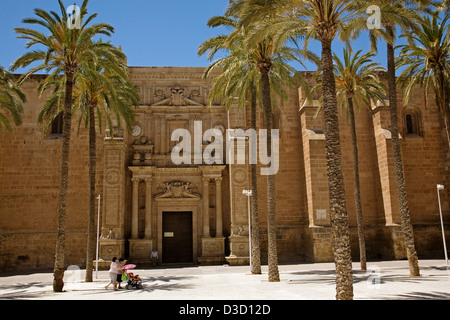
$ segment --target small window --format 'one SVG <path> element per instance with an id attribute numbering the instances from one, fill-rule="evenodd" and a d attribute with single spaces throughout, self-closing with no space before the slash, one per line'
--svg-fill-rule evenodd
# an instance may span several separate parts
<path id="1" fill-rule="evenodd" d="M 57 117 L 53 120 L 51 127 L 51 134 L 54 135 L 62 135 L 63 133 L 63 112 L 60 112 Z"/>
<path id="2" fill-rule="evenodd" d="M 411 114 L 407 114 L 406 117 L 406 122 L 407 134 L 412 134 L 417 133 L 417 131 L 415 127 L 414 129 L 413 116 Z"/>
<path id="3" fill-rule="evenodd" d="M 422 117 L 419 109 L 415 107 L 406 107 L 403 112 L 403 116 L 404 126 L 403 132 L 405 136 L 413 137 L 416 136 L 423 136 Z"/>

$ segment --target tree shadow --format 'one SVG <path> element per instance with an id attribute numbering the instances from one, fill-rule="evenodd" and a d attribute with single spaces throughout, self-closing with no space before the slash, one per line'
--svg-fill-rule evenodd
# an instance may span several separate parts
<path id="1" fill-rule="evenodd" d="M 114 292 L 111 287 L 109 290 L 105 290 L 105 286 L 106 282 L 96 282 L 94 288 L 91 282 L 89 287 L 87 287 L 85 282 L 82 282 L 74 284 L 66 284 L 64 291 L 61 293 L 52 292 L 51 283 L 37 282 L 15 284 L 5 287 L 4 291 L 0 289 L 0 300 L 38 299 L 50 295 L 61 295 L 75 293 L 80 296 L 86 296 L 112 294 L 119 295 L 136 294 L 146 294 L 157 291 L 169 291 L 190 289 L 195 287 L 191 284 L 183 282 L 194 277 L 178 276 L 161 276 L 159 277 L 141 277 L 143 284 L 143 288 L 141 289 L 134 288 L 128 289 L 125 288 L 127 282 L 122 282 L 122 289 Z M 48 291 L 42 290 L 43 288 L 51 286 Z"/>
<path id="2" fill-rule="evenodd" d="M 450 293 L 442 292 L 409 292 L 411 293 L 396 294 L 398 295 L 383 298 L 383 299 L 396 300 L 450 300 Z"/>
<path id="3" fill-rule="evenodd" d="M 133 287 L 129 289 L 124 288 L 128 282 L 122 282 L 122 289 L 113 292 L 116 294 L 123 295 L 136 294 L 146 294 L 157 291 L 167 291 L 184 290 L 193 288 L 194 286 L 190 284 L 182 283 L 180 282 L 191 279 L 194 277 L 176 276 L 161 276 L 159 277 L 141 277 L 143 287 L 140 289 Z M 86 295 L 99 294 L 106 294 L 105 289 L 102 287 L 94 292 L 90 289 L 78 290 L 81 291 L 86 291 Z"/>
<path id="4" fill-rule="evenodd" d="M 6 287 L 5 292 L 0 291 L 0 300 L 9 300 L 24 299 L 36 297 L 41 294 L 42 294 L 42 290 L 36 291 L 30 291 L 30 289 L 41 289 L 46 287 L 49 285 L 42 282 L 30 282 L 32 283 L 14 284 Z"/>
<path id="5" fill-rule="evenodd" d="M 400 282 L 405 283 L 415 283 L 439 281 L 439 278 L 431 276 L 426 276 L 412 277 L 408 275 L 385 274 L 385 273 L 378 274 L 371 272 L 370 269 L 366 271 L 360 270 L 353 270 L 353 283 L 356 284 L 362 282 L 367 282 L 370 278 L 374 279 L 375 278 L 379 281 L 377 284 Z M 289 275 L 294 275 L 304 277 L 306 277 L 301 279 L 292 279 L 288 282 L 292 284 L 319 283 L 334 283 L 335 281 L 336 273 L 334 269 L 325 270 L 321 270 L 309 270 L 293 272 L 289 273 Z M 428 269 L 442 270 L 446 270 L 446 267 L 442 268 L 438 267 L 432 267 Z"/>
<path id="6" fill-rule="evenodd" d="M 312 283 L 330 284 L 335 283 L 336 271 L 331 269 L 329 270 L 309 270 L 294 272 L 290 272 L 289 275 L 293 275 L 297 276 L 306 277 L 301 279 L 290 279 L 289 282 L 291 284 L 309 284 L 307 283 L 314 284 Z M 307 277 L 311 275 L 313 277 Z"/>
<path id="7" fill-rule="evenodd" d="M 143 282 L 143 289 L 131 289 L 132 291 L 142 293 L 150 293 L 156 291 L 169 291 L 191 289 L 194 287 L 192 284 L 180 283 L 181 281 L 185 281 L 193 278 L 194 277 L 182 276 L 162 276 L 158 277 L 154 277 L 142 278 Z"/>

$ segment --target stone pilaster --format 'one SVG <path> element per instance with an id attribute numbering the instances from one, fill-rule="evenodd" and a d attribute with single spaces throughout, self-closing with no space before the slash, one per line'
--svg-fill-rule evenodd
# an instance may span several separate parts
<path id="1" fill-rule="evenodd" d="M 231 234 L 229 238 L 230 248 L 230 255 L 225 259 L 231 265 L 244 265 L 249 264 L 250 259 L 249 252 L 249 245 L 248 206 L 248 201 L 247 196 L 243 194 L 243 190 L 248 189 L 248 171 L 246 165 L 230 165 L 231 169 L 231 200 Z"/>
<path id="2" fill-rule="evenodd" d="M 307 207 L 309 226 L 305 233 L 305 241 L 309 243 L 306 255 L 309 260 L 316 262 L 333 261 L 332 238 L 330 223 L 328 182 L 325 143 L 324 124 L 323 113 L 320 113 L 316 116 L 318 101 L 314 100 L 305 102 L 300 109 L 300 122 L 302 133 L 302 142 L 305 167 L 304 165 L 305 174 Z"/>
<path id="3" fill-rule="evenodd" d="M 219 178 L 215 178 L 216 188 L 216 237 L 223 237 L 223 222 L 222 201 L 222 182 L 223 178 L 221 177 Z"/>
<path id="4" fill-rule="evenodd" d="M 397 225 L 401 223 L 400 210 L 395 173 L 394 159 L 392 145 L 390 127 L 390 113 L 389 106 L 383 106 L 379 105 L 373 110 L 374 114 L 373 120 L 374 126 L 374 133 L 376 141 L 378 163 L 383 201 L 384 211 L 386 221 L 386 225 Z"/>
<path id="5" fill-rule="evenodd" d="M 203 238 L 208 238 L 210 237 L 209 206 L 209 184 L 210 178 L 206 177 L 202 177 L 203 193 L 202 197 L 203 207 Z"/>
<path id="6" fill-rule="evenodd" d="M 138 178 L 133 177 L 132 180 L 132 205 L 131 226 L 131 238 L 134 239 L 138 239 L 138 225 L 139 219 L 138 212 L 139 208 L 138 204 L 139 192 L 139 185 L 140 179 Z"/>
<path id="7" fill-rule="evenodd" d="M 146 189 L 146 196 L 145 215 L 145 239 L 152 239 L 152 179 L 151 177 L 147 177 L 146 179 L 145 177 Z"/>
<path id="8" fill-rule="evenodd" d="M 125 199 L 124 201 L 126 173 L 125 172 L 126 145 L 122 139 L 115 139 L 112 141 L 109 139 L 105 139 L 104 148 L 104 174 L 102 203 L 101 232 L 99 254 L 100 258 L 104 260 L 110 260 L 113 256 L 120 257 L 124 255 L 125 232 L 124 227 Z"/>

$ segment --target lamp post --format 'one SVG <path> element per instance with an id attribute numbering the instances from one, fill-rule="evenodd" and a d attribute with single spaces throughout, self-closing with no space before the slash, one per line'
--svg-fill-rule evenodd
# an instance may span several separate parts
<path id="1" fill-rule="evenodd" d="M 96 254 L 96 279 L 98 279 L 98 269 L 99 251 L 99 235 L 100 217 L 100 205 L 101 195 L 99 194 L 97 198 L 98 202 L 98 212 L 97 229 L 97 237 Z"/>
<path id="2" fill-rule="evenodd" d="M 441 225 L 443 241 L 444 250 L 446 262 L 447 268 L 448 266 L 448 261 L 447 250 L 446 245 L 444 228 L 442 211 L 441 207 L 440 194 L 440 190 L 444 190 L 444 185 L 438 184 L 437 185 L 437 190 L 439 206 L 440 216 Z"/>
<path id="3" fill-rule="evenodd" d="M 243 190 L 243 194 L 247 196 L 248 200 L 248 217 L 249 235 L 249 258 L 250 270 L 252 270 L 252 259 L 251 248 L 252 250 L 251 241 L 251 223 L 250 204 L 250 198 L 252 195 L 252 190 Z"/>

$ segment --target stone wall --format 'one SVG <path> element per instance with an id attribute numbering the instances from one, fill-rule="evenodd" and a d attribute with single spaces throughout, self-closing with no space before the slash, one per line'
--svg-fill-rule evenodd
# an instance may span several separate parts
<path id="1" fill-rule="evenodd" d="M 35 121 L 45 98 L 37 97 L 36 88 L 41 77 L 35 76 L 23 85 L 28 97 L 23 118 L 23 125 L 14 129 L 14 133 L 0 132 L 0 270 L 53 268 L 56 235 L 61 147 L 61 140 L 51 134 Z M 280 262 L 312 261 L 317 262 L 333 261 L 331 228 L 329 219 L 328 186 L 325 153 L 323 116 L 315 116 L 317 106 L 314 101 L 306 103 L 299 89 L 290 89 L 288 99 L 274 112 L 275 125 L 280 131 L 280 169 L 276 177 L 276 192 L 278 253 Z M 414 225 L 417 250 L 420 258 L 439 258 L 443 256 L 436 188 L 437 183 L 446 185 L 446 191 L 441 193 L 446 231 L 450 230 L 450 216 L 448 200 L 448 145 L 442 121 L 431 98 L 425 102 L 423 92 L 417 89 L 412 96 L 410 105 L 404 106 L 399 92 L 399 105 L 401 141 L 411 218 Z M 371 110 L 362 107 L 356 114 L 360 168 L 361 192 L 368 259 L 405 259 L 393 165 L 389 126 L 390 121 L 388 109 L 373 105 Z M 187 88 L 193 101 L 204 103 L 208 93 L 209 80 L 202 79 L 202 68 L 130 68 L 132 79 L 141 90 L 143 105 L 136 111 L 138 122 L 144 132 L 154 143 L 155 165 L 166 165 L 167 153 L 171 146 L 167 136 L 163 138 L 158 130 L 163 112 L 155 116 L 158 102 L 167 99 L 169 83 Z M 70 162 L 66 235 L 66 265 L 85 266 L 88 201 L 88 133 L 83 127 L 77 135 L 77 114 L 73 120 Z M 223 224 L 225 240 L 225 252 L 230 263 L 245 263 L 248 255 L 248 231 L 247 198 L 241 191 L 250 188 L 249 165 L 235 165 L 224 169 L 222 175 Z M 132 174 L 127 168 L 133 164 L 133 145 L 136 138 L 125 132 L 122 144 L 123 158 L 115 166 L 124 173 L 123 188 L 112 198 L 121 199 L 116 213 L 121 217 L 117 227 L 121 234 L 118 253 L 128 255 L 130 248 L 128 241 L 132 232 Z M 359 257 L 353 189 L 353 164 L 350 131 L 345 112 L 340 111 L 341 140 L 347 205 L 349 213 L 353 260 L 357 261 Z M 224 114 L 218 106 L 216 111 L 197 109 L 198 119 L 203 121 L 205 131 L 220 122 L 232 128 L 250 126 L 250 109 L 236 109 Z M 106 209 L 110 210 L 112 204 L 104 202 L 104 181 L 115 181 L 110 174 L 113 168 L 108 161 L 108 149 L 115 149 L 104 140 L 104 132 L 98 132 L 96 194 L 102 194 L 102 220 Z M 267 228 L 266 177 L 258 176 L 262 258 L 264 263 L 267 255 Z M 209 194 L 211 232 L 215 234 L 215 185 L 211 181 Z M 416 135 L 407 133 L 406 114 L 413 112 L 421 124 Z M 145 182 L 142 181 L 139 207 L 145 207 Z M 258 129 L 263 127 L 262 112 L 258 110 Z M 197 242 L 199 255 L 203 249 L 200 232 Z M 154 192 L 165 181 L 154 180 Z M 198 223 L 201 229 L 203 223 L 200 208 Z M 201 192 L 202 186 L 199 178 L 195 187 Z M 178 114 L 194 115 L 187 110 Z M 142 215 L 140 232 L 144 233 Z"/>
<path id="2" fill-rule="evenodd" d="M 37 117 L 45 99 L 38 97 L 36 88 L 40 77 L 36 76 L 25 83 L 23 87 L 29 100 L 24 106 L 23 125 L 15 128 L 12 133 L 0 132 L 0 270 L 12 270 L 46 268 L 53 268 L 56 240 L 57 218 L 57 204 L 59 192 L 59 180 L 61 149 L 61 139 L 51 135 L 43 126 L 37 124 Z M 88 206 L 88 131 L 81 127 L 77 135 L 77 114 L 73 120 L 69 168 L 69 183 L 66 225 L 66 260 L 68 264 L 84 265 L 86 252 L 86 237 Z M 99 183 L 103 179 L 102 150 L 100 147 L 97 151 L 97 190 L 101 190 Z M 98 144 L 103 140 L 99 133 Z"/>

